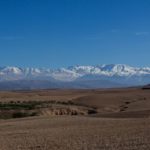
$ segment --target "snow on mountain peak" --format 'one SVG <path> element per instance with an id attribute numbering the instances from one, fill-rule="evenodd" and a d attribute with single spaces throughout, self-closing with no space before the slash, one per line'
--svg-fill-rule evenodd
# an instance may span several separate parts
<path id="1" fill-rule="evenodd" d="M 9 74 L 9 73 L 12 74 L 21 74 L 22 72 L 22 70 L 20 68 L 16 67 L 11 67 L 7 66 L 9 67 L 4 67 L 3 70 L 2 68 L 0 72 L 6 73 Z"/>
<path id="2" fill-rule="evenodd" d="M 121 64 L 110 64 L 108 65 L 104 64 L 106 65 L 87 66 L 77 65 L 79 66 L 72 66 L 67 68 L 53 69 L 49 69 L 31 68 L 27 68 L 9 67 L 1 67 L 0 70 L 0 80 L 11 79 L 24 79 L 28 78 L 28 79 L 36 77 L 42 78 L 45 77 L 51 77 L 57 80 L 62 81 L 72 81 L 80 77 L 87 75 L 107 76 L 121 76 L 121 77 L 125 76 L 125 77 L 145 75 L 150 75 L 150 67 L 146 67 L 142 68 L 132 67 L 127 65 Z"/>

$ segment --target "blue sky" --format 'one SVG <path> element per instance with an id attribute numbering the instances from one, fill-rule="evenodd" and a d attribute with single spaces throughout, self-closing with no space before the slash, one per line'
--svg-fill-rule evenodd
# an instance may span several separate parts
<path id="1" fill-rule="evenodd" d="M 79 64 L 82 65 L 110 64 L 114 63 L 127 64 L 134 66 L 149 66 L 150 62 L 150 0 L 22 0 L 1 0 L 0 3 L 0 66 L 5 66 L 38 67 L 49 67 L 56 68 Z"/>

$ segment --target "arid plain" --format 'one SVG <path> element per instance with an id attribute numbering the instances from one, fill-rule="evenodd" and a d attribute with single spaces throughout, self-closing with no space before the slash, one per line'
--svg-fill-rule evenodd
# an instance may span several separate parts
<path id="1" fill-rule="evenodd" d="M 5 91 L 0 92 L 0 150 L 146 150 L 150 149 L 150 89 L 132 88 L 125 88 L 123 89 L 110 89 L 76 90 L 68 90 L 66 89 L 62 90 L 58 89 L 44 90 L 20 91 Z"/>

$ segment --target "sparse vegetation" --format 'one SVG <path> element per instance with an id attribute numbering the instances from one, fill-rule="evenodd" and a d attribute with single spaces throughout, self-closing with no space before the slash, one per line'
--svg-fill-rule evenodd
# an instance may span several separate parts
<path id="1" fill-rule="evenodd" d="M 68 90 L 64 91 L 59 90 L 20 92 L 17 91 L 13 92 L 0 92 L 0 149 L 3 150 L 69 150 L 141 150 L 150 150 L 150 125 L 149 127 L 150 119 L 150 94 L 148 90 L 130 89 L 114 89 L 112 90 Z M 29 117 L 31 118 L 24 118 Z"/>
<path id="2" fill-rule="evenodd" d="M 94 109 L 82 104 L 81 106 L 78 104 L 76 104 L 71 101 L 57 101 L 51 100 L 53 101 L 21 101 L 13 101 L 2 103 L 0 103 L 0 119 L 20 118 L 35 116 L 46 114 L 53 115 L 88 115 L 98 113 Z"/>

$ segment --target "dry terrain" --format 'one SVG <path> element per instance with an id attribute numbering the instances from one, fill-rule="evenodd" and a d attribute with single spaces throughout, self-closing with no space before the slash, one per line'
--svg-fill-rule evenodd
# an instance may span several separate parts
<path id="1" fill-rule="evenodd" d="M 49 90 L 21 91 L 0 91 L 0 150 L 149 150 L 150 148 L 150 89 L 130 88 L 125 89 L 89 90 L 61 90 L 57 89 Z"/>

